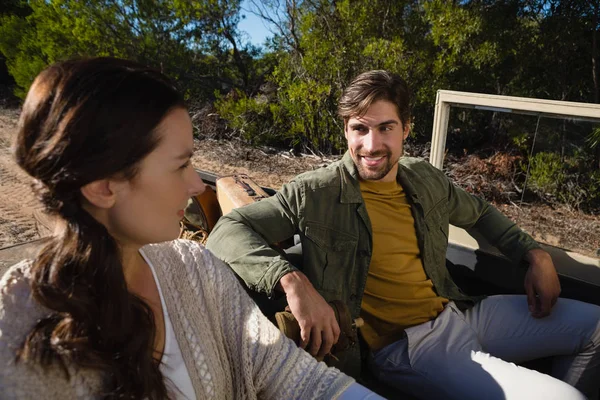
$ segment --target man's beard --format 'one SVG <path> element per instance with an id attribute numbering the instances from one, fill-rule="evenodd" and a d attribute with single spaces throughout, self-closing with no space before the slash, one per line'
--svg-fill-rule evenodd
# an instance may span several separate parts
<path id="1" fill-rule="evenodd" d="M 357 168 L 359 176 L 362 180 L 379 180 L 383 178 L 391 171 L 398 160 L 392 160 L 392 156 L 391 152 L 387 149 L 371 153 L 357 153 L 356 158 L 358 159 L 354 159 L 354 162 Z M 366 157 L 385 157 L 385 163 L 376 169 L 372 169 L 364 167 L 361 161 L 362 157 Z"/>

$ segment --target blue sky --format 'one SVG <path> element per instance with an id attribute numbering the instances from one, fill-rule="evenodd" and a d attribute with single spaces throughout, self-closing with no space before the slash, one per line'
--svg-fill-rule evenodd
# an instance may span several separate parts
<path id="1" fill-rule="evenodd" d="M 263 45 L 267 37 L 272 35 L 267 28 L 264 21 L 257 16 L 247 11 L 251 6 L 247 0 L 243 0 L 241 4 L 242 8 L 242 14 L 246 16 L 246 18 L 242 19 L 239 24 L 239 29 L 247 33 L 252 44 L 257 45 Z"/>

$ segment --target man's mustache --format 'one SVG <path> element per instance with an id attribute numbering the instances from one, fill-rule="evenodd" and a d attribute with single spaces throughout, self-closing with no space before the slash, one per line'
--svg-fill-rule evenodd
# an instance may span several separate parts
<path id="1" fill-rule="evenodd" d="M 361 157 L 374 157 L 372 158 L 378 157 L 387 156 L 390 154 L 389 152 L 384 150 L 379 150 L 381 151 L 371 152 L 362 153 L 364 152 L 358 152 L 357 155 Z"/>

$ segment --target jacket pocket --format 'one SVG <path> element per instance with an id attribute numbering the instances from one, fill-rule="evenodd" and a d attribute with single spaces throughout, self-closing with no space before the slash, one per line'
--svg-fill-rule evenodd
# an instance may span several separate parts
<path id="1" fill-rule="evenodd" d="M 358 239 L 353 235 L 329 227 L 317 222 L 308 222 L 306 227 L 305 236 L 312 242 L 314 254 L 308 255 L 309 268 L 315 268 L 314 276 L 318 282 L 312 282 L 325 291 L 337 295 L 339 295 L 348 290 L 344 286 L 349 284 L 354 266 L 355 256 Z"/>

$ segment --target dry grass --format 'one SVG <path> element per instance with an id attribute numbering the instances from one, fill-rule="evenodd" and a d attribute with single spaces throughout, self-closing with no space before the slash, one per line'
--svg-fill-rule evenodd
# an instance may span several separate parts
<path id="1" fill-rule="evenodd" d="M 520 157 L 503 153 L 497 153 L 492 156 L 484 159 L 474 155 L 459 159 L 449 157 L 446 163 L 447 173 L 457 184 L 469 192 L 484 198 L 495 206 L 538 241 L 594 257 L 600 256 L 600 216 L 588 214 L 572 209 L 564 205 L 520 202 L 522 190 L 515 183 L 517 168 Z"/>
<path id="2" fill-rule="evenodd" d="M 268 148 L 259 149 L 250 147 L 238 141 L 219 141 L 207 139 L 196 141 L 195 152 L 192 162 L 196 168 L 212 172 L 219 175 L 246 174 L 252 178 L 261 185 L 278 189 L 285 183 L 300 173 L 316 169 L 329 163 L 341 157 L 321 157 L 314 155 L 301 155 L 295 156 L 285 152 L 281 152 Z"/>

